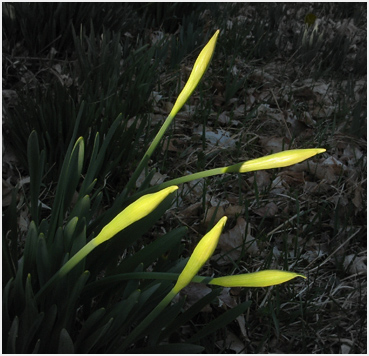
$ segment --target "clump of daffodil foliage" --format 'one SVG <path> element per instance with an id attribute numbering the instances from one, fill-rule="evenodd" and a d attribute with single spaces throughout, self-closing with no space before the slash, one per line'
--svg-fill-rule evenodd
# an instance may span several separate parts
<path id="1" fill-rule="evenodd" d="M 121 120 L 119 116 L 102 142 L 97 133 L 87 169 L 84 169 L 84 137 L 76 137 L 82 114 L 78 117 L 73 137 L 63 164 L 50 217 L 42 220 L 38 198 L 41 188 L 45 157 L 45 151 L 40 152 L 37 134 L 33 131 L 28 140 L 28 156 L 31 180 L 30 206 L 32 217 L 22 256 L 18 260 L 12 248 L 4 247 L 5 268 L 12 278 L 4 282 L 3 305 L 4 351 L 11 353 L 125 353 L 136 347 L 136 352 L 198 352 L 203 349 L 196 342 L 247 310 L 251 303 L 246 302 L 228 311 L 192 337 L 189 343 L 169 343 L 168 335 L 190 319 L 193 311 L 200 311 L 220 290 L 216 287 L 209 297 L 202 298 L 194 305 L 191 313 L 180 313 L 184 301 L 173 302 L 173 298 L 191 282 L 223 287 L 266 287 L 286 282 L 297 277 L 307 278 L 293 271 L 267 270 L 238 275 L 205 277 L 198 274 L 215 250 L 228 217 L 222 217 L 199 242 L 188 259 L 181 259 L 180 241 L 186 235 L 186 229 L 179 228 L 162 236 L 134 254 L 125 253 L 160 217 L 171 205 L 179 185 L 192 180 L 227 173 L 241 173 L 289 166 L 326 151 L 321 148 L 288 150 L 256 159 L 185 176 L 149 188 L 144 184 L 142 189 L 132 194 L 132 189 L 173 119 L 194 91 L 210 64 L 219 34 L 218 29 L 198 56 L 190 76 L 167 118 L 129 180 L 125 188 L 105 214 L 99 214 L 101 191 L 93 191 L 99 166 L 105 158 L 106 147 L 111 144 L 114 131 Z M 71 203 L 76 189 L 79 197 Z M 117 250 L 122 258 L 116 260 Z"/>

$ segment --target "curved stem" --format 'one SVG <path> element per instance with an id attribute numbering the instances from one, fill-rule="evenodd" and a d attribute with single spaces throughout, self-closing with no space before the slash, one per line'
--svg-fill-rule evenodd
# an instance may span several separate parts
<path id="1" fill-rule="evenodd" d="M 177 185 L 189 182 L 198 179 L 206 178 L 206 177 L 228 173 L 232 173 L 229 170 L 230 167 L 219 167 L 221 168 L 216 168 L 205 171 L 203 171 L 188 175 L 170 180 L 159 185 L 148 188 L 133 195 L 128 199 L 129 203 L 137 199 L 143 195 L 155 192 L 165 188 L 173 185 Z"/>
<path id="2" fill-rule="evenodd" d="M 156 148 L 162 137 L 174 118 L 174 116 L 169 114 L 164 123 L 156 135 L 154 139 L 141 160 L 139 164 L 132 175 L 126 186 L 124 190 L 124 192 L 128 193 L 132 188 L 135 183 L 148 162 L 152 154 Z"/>

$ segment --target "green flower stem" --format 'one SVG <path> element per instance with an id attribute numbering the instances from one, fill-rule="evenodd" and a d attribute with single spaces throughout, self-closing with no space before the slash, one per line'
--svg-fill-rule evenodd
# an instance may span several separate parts
<path id="1" fill-rule="evenodd" d="M 156 186 L 154 186 L 139 192 L 131 196 L 128 201 L 129 203 L 137 199 L 142 195 L 155 192 L 172 185 L 177 185 L 192 181 L 198 179 L 206 178 L 210 176 L 219 175 L 226 173 L 233 173 L 228 170 L 231 167 L 221 167 L 219 168 L 215 168 L 210 170 L 204 171 L 199 172 L 181 177 L 168 181 Z"/>
<path id="2" fill-rule="evenodd" d="M 87 244 L 74 255 L 60 268 L 58 272 L 55 273 L 53 277 L 48 280 L 48 281 L 40 290 L 36 295 L 35 298 L 38 299 L 46 292 L 48 291 L 53 284 L 59 279 L 64 276 L 79 263 L 94 249 L 97 245 L 94 240 L 92 240 Z"/>
<path id="3" fill-rule="evenodd" d="M 157 146 L 164 134 L 174 118 L 174 116 L 169 114 L 164 123 L 157 134 L 146 152 L 140 162 L 136 169 L 132 175 L 125 188 L 123 192 L 127 194 L 130 191 L 148 162 L 150 158 Z"/>
<path id="4" fill-rule="evenodd" d="M 170 303 L 177 293 L 171 290 L 166 296 L 150 313 L 127 337 L 124 341 L 121 346 L 115 353 L 121 353 L 135 341 L 137 337 L 139 337 L 150 324 L 156 319 L 166 306 Z"/>

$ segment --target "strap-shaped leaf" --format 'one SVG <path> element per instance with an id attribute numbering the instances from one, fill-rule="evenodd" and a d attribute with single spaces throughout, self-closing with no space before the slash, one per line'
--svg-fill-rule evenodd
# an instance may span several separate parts
<path id="1" fill-rule="evenodd" d="M 11 203 L 4 213 L 2 221 L 3 225 L 2 227 L 3 235 L 2 239 L 3 249 L 3 280 L 7 281 L 8 280 L 16 275 L 18 256 L 18 233 L 17 198 L 18 189 L 17 187 L 12 190 L 12 198 Z"/>
<path id="2" fill-rule="evenodd" d="M 105 316 L 104 321 L 109 318 L 113 319 L 111 327 L 109 330 L 109 334 L 105 337 L 103 344 L 109 347 L 107 350 L 108 354 L 114 347 L 114 342 L 117 341 L 119 342 L 120 338 L 119 336 L 123 334 L 129 324 L 126 322 L 128 317 L 133 310 L 141 294 L 141 290 L 135 290 L 128 298 L 120 302 Z"/>
<path id="3" fill-rule="evenodd" d="M 45 239 L 44 235 L 41 233 L 38 238 L 37 250 L 36 253 L 37 269 L 38 279 L 41 287 L 42 286 L 48 281 L 48 280 L 51 276 L 52 273 L 51 268 L 51 257 L 48 250 Z"/>
<path id="4" fill-rule="evenodd" d="M 15 318 L 13 320 L 11 327 L 9 331 L 9 335 L 7 341 L 7 353 L 14 354 L 18 353 L 17 349 L 16 348 L 16 344 L 18 333 L 19 324 L 19 320 L 18 316 L 15 316 Z"/>
<path id="5" fill-rule="evenodd" d="M 3 289 L 2 296 L 2 322 L 3 322 L 2 326 L 4 331 L 6 330 L 6 331 L 10 330 L 10 329 L 12 322 L 10 314 L 10 306 L 12 303 L 10 291 L 13 288 L 14 284 L 14 280 L 12 279 L 7 282 L 7 283 Z"/>
<path id="6" fill-rule="evenodd" d="M 133 292 L 139 288 L 139 280 L 135 279 L 128 280 L 125 285 L 123 294 L 122 298 L 125 299 L 129 297 Z M 142 272 L 143 270 L 143 265 L 141 264 L 139 265 L 138 265 L 134 271 L 137 272 Z"/>
<path id="7" fill-rule="evenodd" d="M 155 346 L 158 342 L 162 329 L 170 324 L 176 317 L 180 312 L 185 302 L 185 298 L 181 298 L 180 301 L 168 307 L 160 314 L 160 318 L 157 318 L 154 324 L 153 324 L 147 329 L 147 333 L 149 338 L 148 342 L 148 346 Z"/>
<path id="8" fill-rule="evenodd" d="M 86 245 L 86 218 L 84 217 L 79 220 L 74 235 L 70 252 L 70 257 L 72 257 Z M 80 263 L 73 268 L 69 274 L 68 279 L 68 283 L 73 283 L 73 280 L 77 280 L 81 274 L 85 271 L 85 265 L 86 259 L 82 259 Z"/>
<path id="9" fill-rule="evenodd" d="M 21 342 L 19 339 L 19 344 L 22 346 L 21 351 L 22 354 L 27 353 L 31 353 L 37 346 L 37 340 L 34 340 L 34 338 L 37 333 L 43 322 L 44 317 L 44 313 L 42 312 L 35 317 L 32 324 L 25 330 L 24 331 L 25 333 L 24 338 Z"/>
<path id="10" fill-rule="evenodd" d="M 167 325 L 165 329 L 162 332 L 160 336 L 160 340 L 162 340 L 172 333 L 174 331 L 178 329 L 178 328 L 186 323 L 199 313 L 204 307 L 210 303 L 219 295 L 223 288 L 216 288 L 199 300 L 188 309 L 176 318 L 172 323 Z"/>
<path id="11" fill-rule="evenodd" d="M 75 206 L 69 215 L 69 219 L 71 219 L 75 217 L 83 218 L 83 217 L 89 220 L 90 220 L 90 206 L 91 202 L 90 197 L 89 195 L 85 195 L 80 199 L 77 202 Z"/>
<path id="12" fill-rule="evenodd" d="M 42 327 L 38 335 L 40 342 L 39 349 L 42 350 L 48 350 L 50 345 L 50 341 L 55 333 L 56 332 L 56 328 L 54 326 L 57 316 L 57 307 L 54 303 L 46 312 L 42 323 Z M 57 339 L 57 337 L 54 338 Z"/>
<path id="13" fill-rule="evenodd" d="M 8 242 L 7 235 L 3 235 L 2 242 L 3 272 L 3 280 L 8 281 L 16 276 L 16 270 L 15 263 L 16 259 L 13 259 L 11 255 L 11 250 L 9 247 Z"/>
<path id="14" fill-rule="evenodd" d="M 113 323 L 114 319 L 112 317 L 108 322 L 101 327 L 96 330 L 85 340 L 84 341 L 82 345 L 81 351 L 78 352 L 81 353 L 90 353 L 91 351 L 95 346 L 96 345 L 100 345 L 99 341 L 100 342 L 106 335 L 108 331 L 110 331 L 112 323 Z"/>
<path id="15" fill-rule="evenodd" d="M 37 305 L 35 301 L 34 294 L 32 289 L 31 280 L 31 276 L 29 273 L 26 280 L 25 291 L 25 309 L 22 315 L 22 325 L 26 325 L 26 329 L 31 329 L 31 326 L 36 318 L 38 314 L 38 309 Z"/>
<path id="16" fill-rule="evenodd" d="M 60 327 L 69 329 L 70 326 L 74 319 L 76 312 L 76 304 L 79 297 L 83 288 L 89 277 L 90 273 L 86 270 L 79 278 L 75 284 L 70 294 L 69 295 L 64 308 L 61 314 L 61 318 L 59 323 Z"/>
<path id="17" fill-rule="evenodd" d="M 45 161 L 45 153 L 43 150 L 40 155 L 40 152 L 38 138 L 36 131 L 32 131 L 29 137 L 27 147 L 28 164 L 30 177 L 30 183 L 31 205 L 31 212 L 32 218 L 38 225 L 39 217 L 39 197 L 41 184 Z"/>
<path id="18" fill-rule="evenodd" d="M 200 340 L 208 335 L 213 333 L 220 328 L 225 326 L 247 310 L 251 304 L 250 300 L 240 304 L 224 313 L 214 320 L 205 326 L 198 332 L 187 341 L 190 342 L 196 342 Z"/>
<path id="19" fill-rule="evenodd" d="M 69 206 L 71 202 L 76 189 L 77 185 L 80 180 L 83 166 L 84 158 L 84 141 L 82 137 L 80 137 L 75 144 L 72 151 L 69 162 L 68 168 L 66 174 L 66 179 L 64 183 L 65 184 L 63 204 L 63 211 L 65 211 Z"/>
<path id="20" fill-rule="evenodd" d="M 54 273 L 61 268 L 63 259 L 65 258 L 65 251 L 64 236 L 64 232 L 62 227 L 59 227 L 56 232 L 54 239 L 54 241 L 50 248 L 50 255 L 53 257 L 51 261 L 51 265 L 52 273 Z"/>
<path id="21" fill-rule="evenodd" d="M 121 113 L 114 121 L 104 138 L 102 145 L 100 149 L 100 137 L 99 133 L 96 134 L 93 147 L 93 150 L 89 160 L 89 165 L 86 172 L 82 185 L 79 192 L 82 196 L 90 193 L 92 189 L 96 182 L 96 179 L 100 172 L 102 167 L 106 160 L 106 152 L 109 147 L 111 147 L 111 142 L 113 138 L 114 134 L 116 134 L 117 130 L 123 119 Z"/>
<path id="22" fill-rule="evenodd" d="M 140 348 L 136 349 L 129 350 L 129 353 L 136 354 L 194 354 L 201 353 L 205 348 L 201 346 L 187 343 L 173 343 L 171 344 L 157 345 L 153 347 Z"/>
<path id="23" fill-rule="evenodd" d="M 52 244 L 57 228 L 62 225 L 64 217 L 65 209 L 64 211 L 65 203 L 65 192 L 68 187 L 67 184 L 70 168 L 70 160 L 73 148 L 74 149 L 79 126 L 84 109 L 85 104 L 86 103 L 82 102 L 79 110 L 74 128 L 73 134 L 66 153 L 63 163 L 56 191 L 52 212 L 50 219 L 50 223 L 48 231 L 48 243 Z"/>
<path id="24" fill-rule="evenodd" d="M 23 275 L 26 276 L 30 274 L 34 276 L 36 275 L 36 259 L 38 239 L 38 233 L 36 225 L 34 221 L 31 221 L 28 231 L 25 244 L 23 255 Z"/>
<path id="25" fill-rule="evenodd" d="M 70 251 L 72 243 L 73 243 L 73 236 L 74 236 L 78 221 L 79 218 L 77 216 L 73 218 L 67 223 L 67 224 L 64 229 L 63 239 L 64 243 L 64 250 L 66 251 Z"/>
<path id="26" fill-rule="evenodd" d="M 100 308 L 92 313 L 88 318 L 83 324 L 81 329 L 78 334 L 77 339 L 75 343 L 76 351 L 79 352 L 79 349 L 84 342 L 85 338 L 92 334 L 92 333 L 98 329 L 99 323 L 103 317 L 106 313 L 106 309 L 104 308 Z"/>
<path id="27" fill-rule="evenodd" d="M 9 301 L 14 309 L 12 310 L 16 310 L 17 314 L 20 315 L 23 310 L 25 306 L 25 284 L 23 278 L 23 269 L 21 265 L 17 272 L 16 277 L 15 277 L 13 286 L 14 286 L 13 290 L 11 290 L 11 296 Z M 20 261 L 19 263 L 21 264 L 24 262 Z"/>
<path id="28" fill-rule="evenodd" d="M 125 273 L 134 270 L 138 264 L 143 263 L 143 269 L 149 266 L 166 252 L 176 246 L 180 244 L 182 238 L 185 234 L 187 232 L 187 228 L 181 227 L 170 232 L 160 237 L 156 240 L 130 257 L 122 261 L 118 267 L 114 270 L 114 274 Z"/>
<path id="29" fill-rule="evenodd" d="M 63 328 L 60 333 L 58 345 L 58 353 L 61 354 L 73 354 L 74 352 L 74 345 L 72 340 L 68 332 L 65 328 Z"/>

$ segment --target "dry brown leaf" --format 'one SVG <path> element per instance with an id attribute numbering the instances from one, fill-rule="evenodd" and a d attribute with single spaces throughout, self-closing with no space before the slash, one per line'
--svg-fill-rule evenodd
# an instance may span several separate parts
<path id="1" fill-rule="evenodd" d="M 315 99 L 315 95 L 314 92 L 310 86 L 311 85 L 304 85 L 304 86 L 296 88 L 293 91 L 294 97 L 302 98 L 303 99 L 307 101 L 307 100 L 311 100 Z"/>
<path id="2" fill-rule="evenodd" d="M 216 222 L 218 221 L 225 215 L 225 211 L 223 206 L 212 206 L 206 211 L 205 221 L 204 221 L 207 226 L 214 218 L 215 223 Z"/>
<path id="3" fill-rule="evenodd" d="M 225 124 L 223 125 L 230 124 L 228 123 L 232 120 L 231 119 L 227 114 L 229 113 L 225 111 L 223 112 L 219 115 L 218 120 L 221 124 Z"/>
<path id="4" fill-rule="evenodd" d="M 322 118 L 326 119 L 330 117 L 336 109 L 336 107 L 332 106 L 326 106 L 320 107 L 319 105 L 315 105 L 313 108 L 312 112 L 313 117 L 318 118 Z"/>
<path id="5" fill-rule="evenodd" d="M 223 288 L 222 292 L 221 293 L 218 298 L 219 302 L 219 307 L 223 307 L 223 303 L 224 304 L 229 308 L 232 308 L 238 305 L 235 299 L 230 293 L 231 288 Z"/>
<path id="6" fill-rule="evenodd" d="M 208 294 L 213 290 L 204 284 L 198 283 L 191 283 L 188 285 L 180 291 L 179 295 L 182 296 L 186 296 L 186 301 L 184 307 L 185 311 L 202 298 Z M 200 311 L 208 313 L 213 311 L 210 305 L 206 305 L 206 306 Z"/>
<path id="7" fill-rule="evenodd" d="M 256 214 L 262 217 L 273 217 L 277 214 L 278 210 L 278 206 L 273 202 L 269 202 L 271 203 L 268 203 L 263 207 L 256 209 L 253 210 L 255 214 Z"/>
<path id="8" fill-rule="evenodd" d="M 354 197 L 352 200 L 352 202 L 356 208 L 355 211 L 356 209 L 355 213 L 362 211 L 363 207 L 362 200 L 363 190 L 360 184 L 355 188 L 354 193 Z"/>
<path id="9" fill-rule="evenodd" d="M 239 106 L 233 111 L 233 114 L 235 118 L 240 118 L 245 116 L 246 108 L 245 110 L 245 105 L 243 104 Z"/>
<path id="10" fill-rule="evenodd" d="M 9 182 L 3 179 L 2 180 L 2 206 L 5 207 L 9 206 L 11 204 L 12 198 L 12 192 L 14 188 Z"/>
<path id="11" fill-rule="evenodd" d="M 344 150 L 342 156 L 340 157 L 340 161 L 348 166 L 352 166 L 356 165 L 357 161 L 365 154 L 354 144 L 348 144 Z"/>
<path id="12" fill-rule="evenodd" d="M 200 215 L 202 208 L 202 202 L 196 202 L 192 204 L 188 206 L 188 207 L 181 211 L 181 216 L 183 216 L 183 218 L 188 218 L 197 217 Z"/>
<path id="13" fill-rule="evenodd" d="M 238 217 L 236 224 L 232 229 L 223 233 L 220 237 L 218 247 L 222 252 L 212 257 L 214 258 L 219 265 L 224 265 L 232 263 L 232 260 L 236 260 L 241 256 L 242 251 L 246 251 L 251 254 L 257 254 L 259 251 L 256 241 L 251 234 L 251 230 L 250 225 L 248 225 L 243 217 Z"/>
<path id="14" fill-rule="evenodd" d="M 300 185 L 305 183 L 304 175 L 304 171 L 298 172 L 293 171 L 289 170 L 285 170 L 287 171 L 283 171 L 277 174 L 277 176 L 280 176 L 289 186 L 293 186 Z"/>
<path id="15" fill-rule="evenodd" d="M 210 203 L 212 207 L 223 206 L 223 207 L 227 205 L 229 205 L 229 201 L 225 199 L 220 199 L 214 196 L 212 196 L 210 200 Z"/>
<path id="16" fill-rule="evenodd" d="M 219 302 L 219 306 L 221 307 L 224 305 L 228 307 L 228 308 L 232 308 L 236 307 L 238 303 L 237 304 L 236 298 L 231 295 L 232 288 L 223 288 L 222 292 L 218 298 Z M 240 327 L 241 334 L 245 337 L 246 337 L 245 319 L 243 315 L 239 315 L 236 319 Z"/>
<path id="17" fill-rule="evenodd" d="M 169 177 L 165 174 L 161 174 L 160 172 L 155 172 L 150 182 L 150 184 L 151 186 L 163 183 L 166 178 Z M 146 177 L 146 173 L 143 171 L 140 175 L 136 181 L 136 187 L 140 187 L 144 181 Z"/>
<path id="18" fill-rule="evenodd" d="M 271 174 L 264 170 L 260 171 L 256 171 L 253 176 L 247 179 L 247 181 L 251 184 L 253 184 L 256 178 L 256 183 L 259 190 L 269 186 L 271 182 Z"/>
<path id="19" fill-rule="evenodd" d="M 346 256 L 344 260 L 344 267 L 348 269 L 350 273 L 354 274 L 362 272 L 366 273 L 367 269 L 367 266 L 365 262 L 367 258 L 366 256 L 358 257 L 357 255 L 351 254 L 347 256 Z"/>
<path id="20" fill-rule="evenodd" d="M 257 69 L 250 74 L 249 79 L 254 81 L 258 83 L 262 83 L 264 85 L 269 84 L 275 81 L 274 76 L 271 75 L 265 71 Z"/>
<path id="21" fill-rule="evenodd" d="M 224 208 L 225 212 L 225 215 L 229 217 L 233 217 L 240 214 L 243 214 L 245 210 L 245 207 L 243 206 L 233 205 L 233 204 L 228 206 Z"/>
<path id="22" fill-rule="evenodd" d="M 324 165 L 320 163 L 310 162 L 312 161 L 305 161 L 303 162 L 289 167 L 289 171 L 302 172 L 308 172 L 316 176 L 319 180 L 323 180 L 323 178 L 326 182 L 326 183 L 330 184 L 336 181 L 337 181 L 338 177 L 335 173 L 334 168 L 329 165 Z"/>
<path id="23" fill-rule="evenodd" d="M 273 137 L 261 136 L 260 139 L 261 144 L 264 148 L 267 153 L 275 153 L 283 151 L 288 144 L 288 139 L 284 137 Z"/>
<path id="24" fill-rule="evenodd" d="M 220 340 L 216 342 L 217 347 L 218 347 L 223 350 L 225 346 L 225 348 L 233 351 L 237 353 L 237 354 L 242 352 L 245 348 L 245 344 L 234 334 L 227 329 L 226 332 L 226 339 L 224 340 Z"/>

